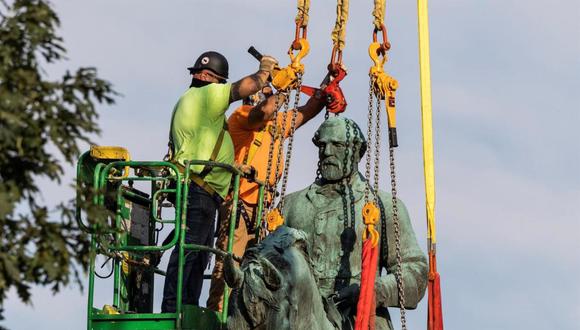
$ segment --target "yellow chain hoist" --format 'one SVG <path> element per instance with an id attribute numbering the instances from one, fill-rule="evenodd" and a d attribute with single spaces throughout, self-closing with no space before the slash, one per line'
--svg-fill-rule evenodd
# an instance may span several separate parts
<path id="1" fill-rule="evenodd" d="M 395 96 L 398 85 L 398 81 L 384 71 L 384 65 L 387 60 L 386 52 L 390 49 L 390 44 L 387 40 L 386 29 L 383 24 L 380 29 L 382 32 L 383 40 L 382 44 L 377 41 L 377 33 L 379 30 L 375 28 L 373 35 L 373 42 L 369 45 L 368 52 L 370 57 L 374 64 L 370 69 L 369 74 L 373 90 L 375 94 L 378 97 L 385 100 L 388 121 L 389 133 L 389 141 L 391 147 L 397 147 L 398 145 L 396 130 L 396 107 Z"/>
<path id="2" fill-rule="evenodd" d="M 307 27 L 302 27 L 300 23 L 296 23 L 296 31 L 295 38 L 288 51 L 288 54 L 290 58 L 290 64 L 283 68 L 274 70 L 273 75 L 272 84 L 278 91 L 286 91 L 290 89 L 294 89 L 297 87 L 298 77 L 304 73 L 304 64 L 300 61 L 309 53 L 310 47 L 307 37 Z"/>
<path id="3" fill-rule="evenodd" d="M 369 70 L 369 87 L 368 128 L 367 132 L 369 149 L 367 153 L 365 176 L 369 182 L 365 190 L 365 205 L 363 209 L 363 220 L 366 226 L 363 236 L 363 240 L 370 236 L 371 243 L 381 238 L 375 228 L 378 219 L 381 215 L 377 205 L 379 201 L 379 173 L 381 124 L 380 126 L 381 103 L 384 99 L 387 114 L 389 133 L 389 153 L 391 186 L 392 218 L 395 242 L 396 266 L 395 274 L 397 285 L 398 300 L 401 314 L 401 329 L 406 330 L 406 316 L 404 287 L 402 269 L 402 261 L 400 235 L 400 226 L 398 218 L 398 205 L 396 183 L 394 148 L 398 146 L 396 130 L 396 104 L 395 99 L 398 81 L 384 71 L 384 66 L 387 61 L 387 53 L 390 49 L 390 44 L 387 37 L 387 30 L 384 23 L 385 0 L 374 0 L 373 21 L 374 27 L 372 41 L 368 48 L 368 52 L 373 64 Z M 373 184 L 374 200 L 370 199 L 371 154 L 374 150 L 374 180 Z M 360 328 L 361 324 L 368 324 L 368 319 L 362 313 L 359 321 L 357 312 L 357 323 L 355 327 Z M 383 230 L 380 234 L 384 240 L 386 234 Z M 373 134 L 373 127 L 375 140 L 374 147 L 372 142 Z M 383 41 L 378 40 L 379 31 Z M 384 223 L 382 229 L 386 228 Z"/>
<path id="4" fill-rule="evenodd" d="M 288 53 L 290 60 L 290 64 L 284 68 L 274 71 L 272 81 L 272 85 L 279 91 L 285 93 L 290 93 L 293 89 L 296 93 L 294 100 L 294 109 L 297 109 L 300 98 L 300 90 L 302 82 L 302 76 L 304 73 L 304 64 L 300 61 L 309 53 L 310 47 L 307 37 L 308 14 L 310 5 L 310 0 L 298 0 L 298 13 L 295 19 L 296 26 L 295 37 L 289 48 Z M 292 111 L 291 126 L 288 139 L 288 143 L 283 171 L 279 204 L 265 215 L 268 231 L 274 231 L 286 221 L 281 213 L 284 203 L 285 194 L 288 178 L 290 159 L 292 153 L 293 139 L 297 115 L 297 111 Z M 288 97 L 284 103 L 285 110 L 282 119 L 284 130 L 286 127 L 289 104 Z M 275 177 L 278 178 L 278 173 L 282 151 L 284 143 L 280 141 L 278 152 L 278 162 L 276 166 Z M 272 139 L 269 153 L 272 155 L 275 139 Z M 266 176 L 270 178 L 270 171 L 271 167 L 269 162 Z M 278 123 L 278 113 L 276 110 L 274 121 Z M 274 205 L 275 194 L 273 194 L 272 202 L 271 206 Z M 271 163 L 272 157 L 268 157 Z"/>

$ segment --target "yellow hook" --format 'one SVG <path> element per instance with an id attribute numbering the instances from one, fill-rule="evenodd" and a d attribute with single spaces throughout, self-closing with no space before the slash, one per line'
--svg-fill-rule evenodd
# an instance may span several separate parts
<path id="1" fill-rule="evenodd" d="M 267 214 L 266 218 L 267 220 L 267 230 L 270 232 L 274 231 L 280 226 L 284 224 L 284 218 L 281 214 L 278 208 L 275 208 Z"/>
<path id="2" fill-rule="evenodd" d="M 379 239 L 379 234 L 375 227 L 376 224 L 378 224 L 378 220 L 380 215 L 380 211 L 376 205 L 371 202 L 369 202 L 364 205 L 362 212 L 363 218 L 363 222 L 366 226 L 362 236 L 364 242 L 369 235 L 373 247 L 377 246 Z"/>
<path id="3" fill-rule="evenodd" d="M 370 69 L 369 74 L 375 94 L 381 99 L 386 99 L 386 108 L 388 116 L 388 125 L 391 130 L 396 129 L 396 118 L 395 93 L 398 87 L 398 81 L 394 78 L 385 73 L 383 68 L 387 58 L 384 46 L 378 42 L 375 41 L 369 45 L 369 50 L 368 48 L 369 55 L 374 64 Z M 392 134 L 396 135 L 393 130 Z M 396 146 L 396 142 L 395 140 L 394 146 Z"/>
<path id="4" fill-rule="evenodd" d="M 378 42 L 374 42 L 369 45 L 368 52 L 371 59 L 374 63 L 374 66 L 371 67 L 371 73 L 374 72 L 383 72 L 383 67 L 386 60 L 387 59 L 382 49 L 382 45 Z"/>
<path id="5" fill-rule="evenodd" d="M 282 91 L 296 87 L 298 75 L 304 74 L 304 65 L 301 61 L 309 52 L 310 48 L 309 43 L 306 38 L 301 38 L 296 41 L 297 47 L 293 47 L 294 44 L 289 48 L 288 53 L 291 63 L 287 66 L 279 70 L 273 77 L 272 84 L 277 90 Z M 293 54 L 295 50 L 298 50 L 297 54 Z"/>
<path id="6" fill-rule="evenodd" d="M 309 52 L 310 48 L 308 40 L 304 38 L 297 39 L 298 47 L 294 49 L 293 45 L 290 47 L 288 52 L 291 62 L 291 66 L 297 69 L 300 69 L 299 73 L 304 73 L 304 65 L 300 62 Z M 298 53 L 295 55 L 293 50 L 298 50 Z"/>

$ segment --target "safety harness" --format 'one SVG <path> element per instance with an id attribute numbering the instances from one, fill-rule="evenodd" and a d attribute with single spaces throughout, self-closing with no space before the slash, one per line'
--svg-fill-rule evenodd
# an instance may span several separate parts
<path id="1" fill-rule="evenodd" d="M 207 192 L 213 197 L 219 197 L 219 194 L 205 181 L 205 177 L 210 173 L 213 168 L 212 166 L 206 164 L 200 173 L 190 173 L 191 180 Z M 176 165 L 180 172 L 184 174 L 185 167 L 174 159 L 175 153 L 175 146 L 171 132 L 175 115 L 175 111 L 172 116 L 169 133 L 168 142 L 168 149 L 167 154 L 163 157 L 164 161 L 169 161 Z M 223 144 L 224 136 L 227 129 L 227 124 L 225 120 L 222 129 L 221 129 L 213 149 L 208 161 L 215 161 Z"/>

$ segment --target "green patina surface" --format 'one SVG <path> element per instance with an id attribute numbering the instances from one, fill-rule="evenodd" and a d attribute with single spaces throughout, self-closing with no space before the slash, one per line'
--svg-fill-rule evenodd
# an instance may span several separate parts
<path id="1" fill-rule="evenodd" d="M 360 284 L 362 249 L 362 233 L 365 227 L 362 221 L 362 208 L 366 202 L 364 197 L 367 180 L 358 172 L 358 164 L 366 149 L 366 142 L 362 133 L 354 121 L 340 117 L 336 117 L 325 121 L 317 131 L 313 140 L 319 149 L 320 178 L 306 188 L 287 196 L 283 210 L 287 226 L 305 231 L 309 238 L 310 255 L 313 272 L 322 296 L 326 298 L 353 284 Z M 377 228 L 381 233 L 381 246 L 380 268 L 387 271 L 381 275 L 379 270 L 376 281 L 377 329 L 391 329 L 392 325 L 386 307 L 398 307 L 397 282 L 394 274 L 396 269 L 395 240 L 392 211 L 392 195 L 379 190 L 382 217 Z M 415 308 L 424 294 L 427 281 L 427 261 L 417 242 L 406 207 L 401 200 L 397 200 L 398 215 L 401 231 L 401 247 L 405 304 L 407 308 Z M 354 316 L 354 308 L 346 304 L 336 307 L 343 318 L 343 329 L 347 329 Z M 375 195 L 371 190 L 368 199 L 373 200 Z"/>

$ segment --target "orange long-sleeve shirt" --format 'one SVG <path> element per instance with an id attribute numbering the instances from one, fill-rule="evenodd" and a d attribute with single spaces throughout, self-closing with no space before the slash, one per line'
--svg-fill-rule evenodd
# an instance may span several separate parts
<path id="1" fill-rule="evenodd" d="M 234 158 L 236 163 L 243 164 L 247 161 L 247 165 L 253 166 L 257 171 L 257 178 L 262 181 L 265 181 L 268 164 L 269 159 L 272 163 L 269 180 L 272 186 L 279 179 L 282 173 L 284 162 L 284 154 L 280 160 L 280 169 L 277 177 L 275 176 L 276 166 L 278 159 L 278 150 L 281 138 L 275 139 L 274 151 L 271 160 L 269 156 L 269 149 L 272 141 L 274 128 L 274 121 L 270 119 L 257 127 L 250 127 L 248 118 L 253 106 L 246 105 L 242 105 L 234 111 L 228 120 L 228 129 L 234 144 Z M 241 179 L 240 184 L 239 195 L 242 200 L 248 204 L 256 204 L 258 199 L 258 184 Z M 278 137 L 282 131 L 282 127 L 284 127 L 283 133 L 284 138 L 290 136 L 292 112 L 296 110 L 287 111 L 285 126 L 282 112 L 278 112 Z M 256 151 L 251 159 L 246 159 L 251 147 L 262 130 L 263 132 Z M 271 198 L 267 194 L 265 198 Z"/>

